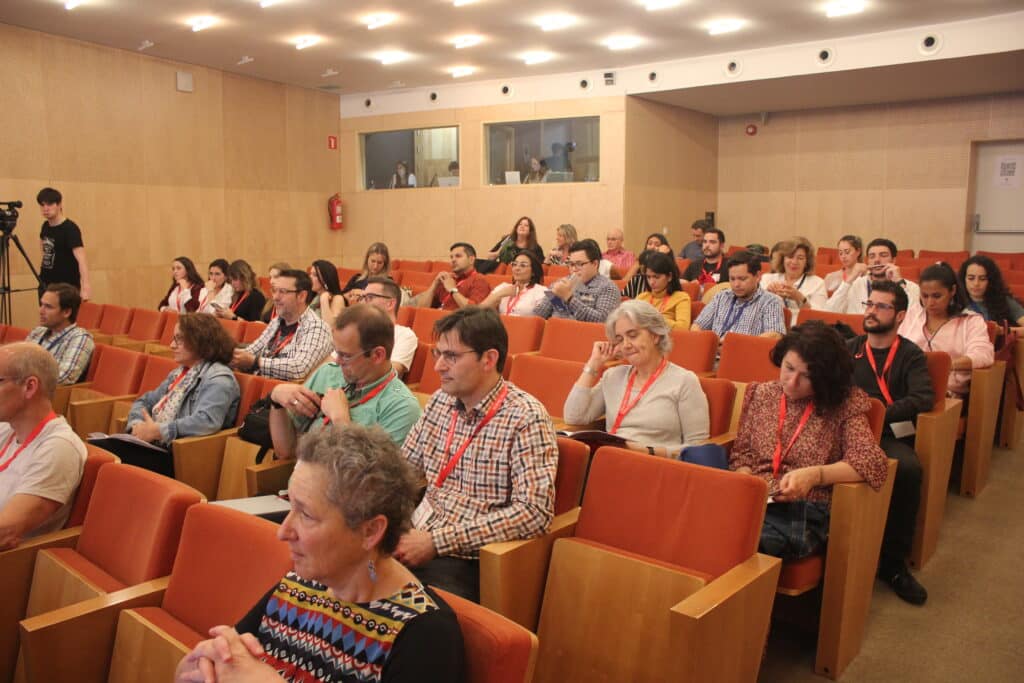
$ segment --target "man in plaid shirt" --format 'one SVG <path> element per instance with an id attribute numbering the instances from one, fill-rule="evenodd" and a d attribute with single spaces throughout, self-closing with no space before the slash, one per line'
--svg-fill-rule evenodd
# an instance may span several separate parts
<path id="1" fill-rule="evenodd" d="M 403 452 L 410 462 L 422 470 L 428 483 L 424 497 L 413 516 L 413 528 L 400 539 L 395 557 L 412 568 L 421 581 L 479 602 L 479 549 L 489 543 L 534 537 L 546 531 L 553 516 L 554 486 L 558 454 L 554 428 L 544 408 L 536 399 L 501 378 L 509 337 L 495 311 L 468 306 L 436 322 L 434 357 L 441 385 L 404 441 Z"/>
<path id="2" fill-rule="evenodd" d="M 533 314 L 545 318 L 565 318 L 588 322 L 604 322 L 621 301 L 621 292 L 613 282 L 598 272 L 601 260 L 601 249 L 593 239 L 585 239 L 570 246 L 569 263 L 570 275 L 553 283 L 543 299 L 538 302 Z"/>
<path id="3" fill-rule="evenodd" d="M 786 331 L 784 319 L 782 299 L 760 287 L 761 263 L 754 254 L 743 250 L 729 258 L 724 267 L 729 276 L 730 289 L 718 292 L 701 312 L 691 327 L 692 330 L 712 330 L 721 339 L 730 332 L 747 335 L 780 338 Z"/>
<path id="4" fill-rule="evenodd" d="M 235 351 L 230 367 L 243 372 L 249 372 L 284 381 L 298 381 L 309 375 L 329 354 L 333 347 L 330 329 L 318 314 L 308 308 L 308 303 L 312 295 L 312 284 L 310 276 L 302 270 L 285 270 L 271 282 L 271 292 L 277 315 L 258 338 L 246 347 Z"/>
<path id="5" fill-rule="evenodd" d="M 65 283 L 49 284 L 40 300 L 39 320 L 41 325 L 33 329 L 25 340 L 40 345 L 54 356 L 58 363 L 58 384 L 64 385 L 77 383 L 85 377 L 94 349 L 94 340 L 88 331 L 79 327 L 75 323 L 82 300 L 77 289 L 73 286 Z"/>

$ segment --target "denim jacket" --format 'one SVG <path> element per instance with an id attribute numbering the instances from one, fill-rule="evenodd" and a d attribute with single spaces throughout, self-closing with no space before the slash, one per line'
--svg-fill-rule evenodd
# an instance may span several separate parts
<path id="1" fill-rule="evenodd" d="M 237 415 L 240 398 L 240 389 L 232 371 L 225 365 L 218 363 L 210 363 L 192 390 L 186 397 L 175 420 L 160 425 L 161 442 L 167 444 L 181 437 L 208 435 L 233 425 Z M 173 377 L 178 373 L 176 369 L 155 389 L 139 397 L 132 405 L 126 425 L 128 431 L 137 422 L 142 421 L 144 409 L 151 413 L 154 406 L 167 393 Z"/>

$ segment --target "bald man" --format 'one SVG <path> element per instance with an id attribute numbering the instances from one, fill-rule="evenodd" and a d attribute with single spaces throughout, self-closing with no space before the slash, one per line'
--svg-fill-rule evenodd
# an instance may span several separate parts
<path id="1" fill-rule="evenodd" d="M 607 232 L 606 237 L 607 250 L 602 255 L 603 258 L 611 262 L 613 267 L 618 273 L 620 277 L 628 271 L 629 271 L 636 261 L 636 256 L 632 251 L 628 251 L 623 248 L 624 234 L 622 230 L 617 228 L 612 228 Z"/>
<path id="2" fill-rule="evenodd" d="M 81 480 L 86 456 L 86 447 L 63 418 L 53 412 L 51 401 L 57 384 L 58 364 L 52 355 L 35 343 L 21 342 L 0 347 L 0 551 L 16 547 L 22 539 L 62 528 L 69 515 L 73 498 Z"/>

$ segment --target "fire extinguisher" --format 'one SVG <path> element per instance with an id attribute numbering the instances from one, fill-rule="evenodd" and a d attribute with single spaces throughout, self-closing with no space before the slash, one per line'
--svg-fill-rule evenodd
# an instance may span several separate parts
<path id="1" fill-rule="evenodd" d="M 336 193 L 329 199 L 328 206 L 328 210 L 331 230 L 341 230 L 343 227 L 343 210 L 344 204 L 341 199 L 340 194 Z"/>

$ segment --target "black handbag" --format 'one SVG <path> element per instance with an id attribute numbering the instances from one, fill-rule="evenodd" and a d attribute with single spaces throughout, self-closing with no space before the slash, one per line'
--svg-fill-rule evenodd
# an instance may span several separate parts
<path id="1" fill-rule="evenodd" d="M 255 461 L 257 465 L 262 463 L 267 453 L 273 446 L 270 432 L 269 421 L 271 406 L 271 398 L 267 396 L 253 403 L 238 432 L 238 436 L 245 441 L 260 446 Z"/>

